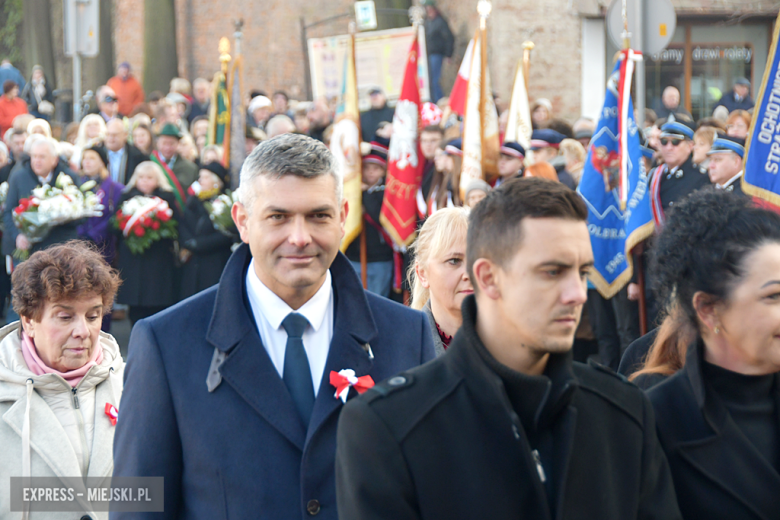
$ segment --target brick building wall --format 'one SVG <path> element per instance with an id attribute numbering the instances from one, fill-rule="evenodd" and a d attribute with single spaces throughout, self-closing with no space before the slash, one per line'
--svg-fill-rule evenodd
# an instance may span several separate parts
<path id="1" fill-rule="evenodd" d="M 244 17 L 245 88 L 272 91 L 283 88 L 294 98 L 305 99 L 306 79 L 299 17 L 310 23 L 343 13 L 352 12 L 353 0 L 176 0 L 179 75 L 191 80 L 197 77 L 211 78 L 219 66 L 217 46 L 220 38 L 226 36 L 233 40 L 233 19 Z M 552 101 L 555 115 L 572 121 L 580 115 L 582 108 L 582 24 L 583 17 L 602 17 L 610 1 L 604 0 L 493 0 L 493 12 L 489 21 L 489 62 L 494 88 L 502 102 L 508 104 L 517 63 L 522 57 L 522 43 L 528 39 L 535 43 L 529 81 L 530 99 L 545 97 Z M 115 62 L 129 61 L 137 75 L 141 75 L 143 62 L 143 0 L 115 0 Z M 478 25 L 475 0 L 438 0 L 438 5 L 448 20 L 456 38 L 455 55 L 443 68 L 442 85 L 446 93 L 450 89 L 469 41 Z M 689 15 L 714 14 L 720 16 L 769 11 L 777 12 L 777 2 L 734 0 L 672 0 L 679 12 Z M 347 33 L 347 18 L 309 29 L 308 37 L 320 37 Z"/>
<path id="2" fill-rule="evenodd" d="M 243 45 L 245 85 L 248 89 L 256 88 L 270 91 L 283 88 L 295 99 L 305 95 L 305 72 L 300 30 L 300 16 L 309 23 L 350 10 L 353 2 L 349 0 L 225 0 L 218 2 L 211 0 L 176 0 L 177 44 L 179 75 L 192 80 L 198 77 L 211 78 L 219 68 L 218 44 L 221 37 L 229 37 L 233 46 L 234 20 L 244 18 Z M 115 0 L 115 34 L 116 62 L 128 61 L 139 79 L 143 69 L 143 0 Z M 347 18 L 311 29 L 308 36 L 315 37 L 346 33 L 347 29 Z"/>
<path id="3" fill-rule="evenodd" d="M 219 66 L 217 47 L 222 35 L 233 39 L 233 19 L 244 17 L 244 33 L 245 84 L 247 88 L 258 88 L 268 91 L 284 88 L 296 99 L 305 96 L 305 71 L 300 29 L 300 16 L 309 23 L 350 10 L 353 2 L 349 0 L 268 0 L 260 1 L 238 0 L 176 0 L 179 75 L 191 79 L 212 76 Z M 561 116 L 575 118 L 579 110 L 579 57 L 580 19 L 575 9 L 564 9 L 569 0 L 555 0 L 544 3 L 533 0 L 496 0 L 490 22 L 490 66 L 495 90 L 507 103 L 517 62 L 522 56 L 522 43 L 529 38 L 536 43 L 530 81 L 530 96 L 550 97 Z M 115 0 L 115 37 L 116 63 L 128 61 L 139 77 L 143 68 L 143 3 L 137 0 Z M 451 87 L 467 45 L 479 23 L 474 1 L 440 0 L 439 4 L 456 37 L 455 56 L 444 68 L 442 83 L 446 91 Z M 342 19 L 309 30 L 309 38 L 346 33 L 348 20 Z"/>

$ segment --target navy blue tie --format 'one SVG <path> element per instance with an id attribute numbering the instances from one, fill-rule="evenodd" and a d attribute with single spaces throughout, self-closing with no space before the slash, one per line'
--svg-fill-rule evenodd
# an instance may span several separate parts
<path id="1" fill-rule="evenodd" d="M 315 398 L 311 371 L 307 355 L 304 349 L 302 337 L 308 321 L 303 315 L 292 312 L 281 322 L 288 336 L 285 354 L 283 372 L 283 380 L 289 391 L 304 423 L 308 427 L 314 404 Z"/>

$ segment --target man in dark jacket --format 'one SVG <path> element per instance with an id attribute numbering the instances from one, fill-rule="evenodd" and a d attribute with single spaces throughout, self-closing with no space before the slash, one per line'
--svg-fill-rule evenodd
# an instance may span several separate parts
<path id="1" fill-rule="evenodd" d="M 463 301 L 463 324 L 446 353 L 430 363 L 390 379 L 347 404 L 340 419 L 336 463 L 337 493 L 341 519 L 554 519 L 680 519 L 668 465 L 656 435 L 652 408 L 645 394 L 606 368 L 585 366 L 571 361 L 571 348 L 586 295 L 586 276 L 593 263 L 587 224 L 587 208 L 577 194 L 560 184 L 537 178 L 512 179 L 489 195 L 471 211 L 467 242 L 467 268 L 476 293 Z"/>
<path id="2" fill-rule="evenodd" d="M 51 245 L 78 238 L 77 229 L 80 221 L 69 222 L 53 228 L 43 241 L 33 244 L 28 237 L 21 233 L 15 225 L 13 219 L 13 211 L 18 205 L 20 200 L 30 196 L 32 190 L 44 184 L 54 185 L 60 173 L 68 174 L 76 185 L 80 184 L 78 176 L 68 169 L 65 162 L 58 157 L 56 147 L 56 141 L 46 138 L 41 138 L 30 147 L 30 161 L 25 167 L 12 173 L 9 179 L 9 187 L 5 208 L 3 212 L 4 230 L 2 244 L 2 251 L 4 255 L 12 255 L 15 249 L 28 250 L 32 253 Z"/>
<path id="3" fill-rule="evenodd" d="M 749 80 L 743 77 L 736 80 L 732 91 L 723 95 L 716 105 L 713 110 L 719 106 L 724 106 L 730 112 L 737 110 L 749 110 L 753 108 L 755 103 L 750 94 L 750 90 L 751 84 Z"/>
<path id="4" fill-rule="evenodd" d="M 119 421 L 114 442 L 114 476 L 163 476 L 165 480 L 165 518 L 211 519 L 229 515 L 236 518 L 304 519 L 314 515 L 329 520 L 337 520 L 334 462 L 337 422 L 343 403 L 334 393 L 344 380 L 343 370 L 380 381 L 434 358 L 431 335 L 425 315 L 364 291 L 350 263 L 337 251 L 344 232 L 347 209 L 334 157 L 322 143 L 302 135 L 284 134 L 259 144 L 243 165 L 239 201 L 231 211 L 243 242 L 226 265 L 220 284 L 134 326 L 131 338 Z M 154 517 L 112 512 L 112 520 Z M 344 400 L 357 394 L 347 383 Z"/>
<path id="5" fill-rule="evenodd" d="M 361 113 L 360 118 L 362 138 L 364 142 L 371 142 L 381 122 L 392 122 L 395 110 L 387 105 L 387 99 L 381 88 L 374 87 L 369 90 L 371 109 Z"/>
<path id="6" fill-rule="evenodd" d="M 109 161 L 109 173 L 112 180 L 126 186 L 137 166 L 141 163 L 149 159 L 146 155 L 133 145 L 128 142 L 128 135 L 123 122 L 118 119 L 112 119 L 107 123 L 106 128 L 105 146 Z"/>
<path id="7" fill-rule="evenodd" d="M 445 58 L 451 58 L 454 47 L 454 37 L 446 20 L 437 8 L 434 0 L 425 0 L 421 3 L 426 7 L 425 34 L 429 77 L 432 101 L 435 103 L 444 96 L 440 84 L 441 69 Z"/>

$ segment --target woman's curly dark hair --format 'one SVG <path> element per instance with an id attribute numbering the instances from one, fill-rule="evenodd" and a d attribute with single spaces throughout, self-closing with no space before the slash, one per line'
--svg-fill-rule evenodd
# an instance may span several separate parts
<path id="1" fill-rule="evenodd" d="M 663 305 L 666 314 L 641 370 L 631 375 L 630 380 L 642 375 L 656 374 L 671 375 L 684 366 L 687 349 L 699 334 L 699 325 L 693 303 L 694 294 L 700 291 L 706 293 L 714 301 L 727 301 L 733 289 L 745 272 L 744 257 L 768 242 L 780 242 L 780 215 L 758 207 L 749 198 L 709 188 L 693 194 L 671 210 L 667 224 L 655 243 L 651 262 L 652 286 Z"/>
<path id="2" fill-rule="evenodd" d="M 709 188 L 692 194 L 671 211 L 666 226 L 659 236 L 654 247 L 651 268 L 654 290 L 666 307 L 675 303 L 694 324 L 697 316 L 692 301 L 695 293 L 701 291 L 720 301 L 727 300 L 733 287 L 744 274 L 744 260 L 747 255 L 767 242 L 780 242 L 780 215 L 754 205 L 750 198 L 719 190 Z"/>
<path id="3" fill-rule="evenodd" d="M 45 304 L 49 301 L 53 302 L 95 296 L 101 296 L 104 313 L 109 312 L 121 281 L 117 272 L 109 266 L 94 246 L 82 241 L 74 240 L 63 244 L 53 246 L 35 253 L 27 260 L 17 266 L 12 275 L 12 296 L 14 310 L 21 316 L 40 322 Z"/>

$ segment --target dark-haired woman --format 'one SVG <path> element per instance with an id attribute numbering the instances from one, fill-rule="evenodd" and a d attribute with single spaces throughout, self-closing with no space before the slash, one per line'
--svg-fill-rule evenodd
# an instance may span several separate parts
<path id="1" fill-rule="evenodd" d="M 201 188 L 199 194 L 189 196 L 179 229 L 181 247 L 189 253 L 189 257 L 182 269 L 182 300 L 218 283 L 225 265 L 231 254 L 231 247 L 235 239 L 217 230 L 211 220 L 204 202 L 210 202 L 223 193 L 229 182 L 229 171 L 218 162 L 211 162 L 200 169 L 198 182 Z"/>
<path id="2" fill-rule="evenodd" d="M 680 370 L 648 392 L 656 413 L 658 433 L 671 467 L 680 508 L 685 518 L 762 519 L 779 518 L 780 506 L 780 215 L 755 207 L 748 199 L 709 189 L 692 195 L 672 211 L 667 225 L 659 237 L 655 251 L 664 253 L 654 260 L 655 281 L 672 312 L 661 327 L 642 374 L 660 373 L 681 362 Z"/>
<path id="3" fill-rule="evenodd" d="M 116 236 L 111 228 L 111 219 L 117 211 L 120 198 L 122 197 L 123 185 L 111 179 L 108 170 L 109 161 L 105 148 L 97 146 L 83 150 L 81 159 L 82 173 L 81 182 L 95 181 L 96 185 L 93 189 L 104 208 L 101 216 L 87 218 L 78 229 L 79 236 L 95 243 L 108 265 L 114 265 L 116 254 Z M 101 329 L 105 332 L 109 332 L 111 323 L 111 313 L 105 313 Z"/>

